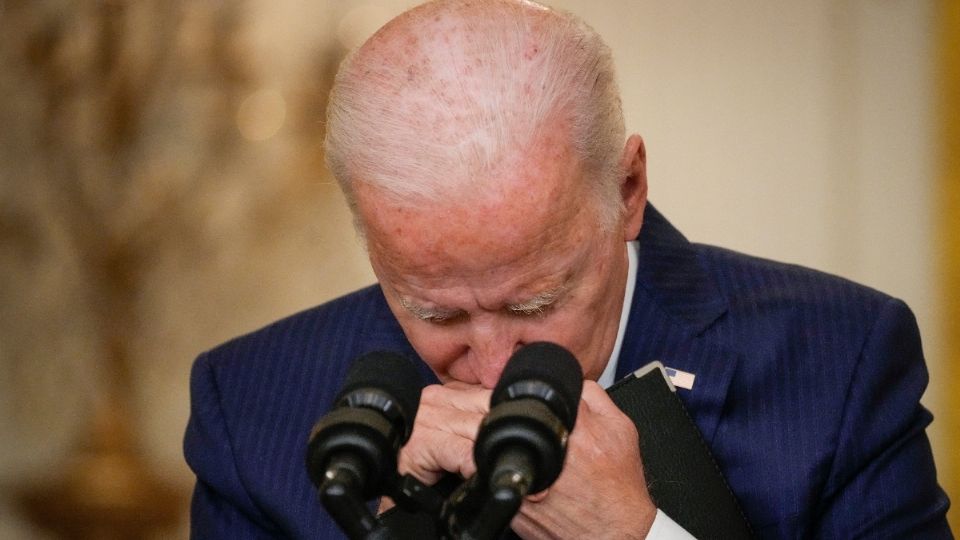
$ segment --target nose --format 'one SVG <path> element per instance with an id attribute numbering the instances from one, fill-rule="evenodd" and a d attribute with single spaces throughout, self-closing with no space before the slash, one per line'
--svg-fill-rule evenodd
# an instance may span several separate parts
<path id="1" fill-rule="evenodd" d="M 471 365 L 481 385 L 485 388 L 494 388 L 507 362 L 512 354 L 524 344 L 522 337 L 515 327 L 494 315 L 474 322 L 469 343 L 470 349 L 469 353 Z"/>

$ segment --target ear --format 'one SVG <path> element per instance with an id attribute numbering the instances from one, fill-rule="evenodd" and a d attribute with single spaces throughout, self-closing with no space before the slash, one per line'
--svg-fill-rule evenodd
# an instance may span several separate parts
<path id="1" fill-rule="evenodd" d="M 620 163 L 620 168 L 623 173 L 620 189 L 624 209 L 623 222 L 624 241 L 634 240 L 638 237 L 643 221 L 643 217 L 647 199 L 646 154 L 643 140 L 638 134 L 633 134 L 627 140 Z"/>

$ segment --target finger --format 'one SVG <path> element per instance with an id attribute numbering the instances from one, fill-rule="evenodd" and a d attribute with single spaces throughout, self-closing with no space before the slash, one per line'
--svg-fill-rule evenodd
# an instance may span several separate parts
<path id="1" fill-rule="evenodd" d="M 459 410 L 477 412 L 485 414 L 489 408 L 491 391 L 478 386 L 469 385 L 455 381 L 444 385 L 430 385 L 424 388 L 421 394 L 421 406 L 425 403 Z"/>
<path id="2" fill-rule="evenodd" d="M 427 428 L 420 431 L 416 440 L 412 437 L 409 443 L 401 449 L 398 461 L 398 469 L 401 474 L 410 474 L 426 484 L 431 485 L 438 481 L 446 472 L 456 473 L 465 478 L 473 475 L 476 469 L 473 459 L 473 440 L 452 435 L 448 432 Z"/>
<path id="3" fill-rule="evenodd" d="M 593 380 L 585 380 L 583 385 L 582 400 L 593 413 L 608 417 L 617 417 L 624 416 L 622 412 L 611 399 L 605 390 Z"/>
<path id="4" fill-rule="evenodd" d="M 377 512 L 378 516 L 389 510 L 395 506 L 395 502 L 388 496 L 383 496 L 380 500 Z"/>
<path id="5" fill-rule="evenodd" d="M 531 495 L 526 496 L 526 501 L 531 503 L 535 503 L 540 502 L 547 498 L 550 492 L 550 488 L 547 488 L 539 492 Z"/>
<path id="6" fill-rule="evenodd" d="M 441 431 L 445 431 L 467 439 L 474 440 L 481 422 L 487 411 L 490 392 L 481 388 L 461 383 L 454 383 L 449 385 L 432 385 L 425 388 L 422 393 L 420 407 L 415 422 L 413 434 L 415 438 L 418 429 L 432 428 Z"/>
<path id="7" fill-rule="evenodd" d="M 411 437 L 417 437 L 419 431 L 430 429 L 449 433 L 453 435 L 473 441 L 476 437 L 481 422 L 485 414 L 479 412 L 458 410 L 429 403 L 420 406 Z"/>
<path id="8" fill-rule="evenodd" d="M 632 420 L 616 406 L 605 391 L 593 381 L 584 381 L 581 405 L 577 420 L 577 424 L 571 434 L 570 446 L 591 455 L 598 459 L 602 458 L 602 454 L 610 450 L 612 444 L 635 446 L 638 440 L 637 430 Z"/>
<path id="9" fill-rule="evenodd" d="M 398 468 L 401 473 L 410 474 L 427 484 L 435 483 L 440 477 L 449 472 L 468 477 L 474 475 L 473 446 L 481 422 L 488 408 L 490 391 L 475 386 L 455 382 L 445 385 L 431 385 L 424 388 L 421 395 L 421 401 L 410 439 L 401 450 L 398 460 Z"/>

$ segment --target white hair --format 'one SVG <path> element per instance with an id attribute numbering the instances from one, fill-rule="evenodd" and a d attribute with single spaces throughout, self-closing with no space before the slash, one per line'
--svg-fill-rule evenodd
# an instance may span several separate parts
<path id="1" fill-rule="evenodd" d="M 327 108 L 326 161 L 357 215 L 354 182 L 361 182 L 393 196 L 398 201 L 414 202 L 459 196 L 464 201 L 477 194 L 475 183 L 500 168 L 517 164 L 551 126 L 563 126 L 569 133 L 569 141 L 599 202 L 600 219 L 605 227 L 612 226 L 623 212 L 619 184 L 624 172 L 618 164 L 626 136 L 611 51 L 595 31 L 574 15 L 518 0 L 441 0 L 422 5 L 396 18 L 345 59 L 338 71 Z"/>

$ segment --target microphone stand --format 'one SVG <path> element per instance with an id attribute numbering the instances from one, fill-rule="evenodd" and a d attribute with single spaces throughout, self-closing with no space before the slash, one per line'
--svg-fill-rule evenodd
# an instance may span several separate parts
<path id="1" fill-rule="evenodd" d="M 454 492 L 444 506 L 440 516 L 441 530 L 445 531 L 444 539 L 453 540 L 494 540 L 501 537 L 519 510 L 525 496 L 529 493 L 533 471 L 530 453 L 526 449 L 510 448 L 504 451 L 498 465 L 490 475 L 488 484 L 484 486 L 479 476 L 475 475 Z"/>
<path id="2" fill-rule="evenodd" d="M 397 537 L 386 524 L 373 514 L 365 503 L 360 488 L 364 483 L 364 468 L 362 462 L 350 454 L 341 454 L 338 460 L 333 461 L 339 465 L 327 470 L 318 490 L 322 504 L 337 524 L 351 540 L 393 540 Z M 396 475 L 384 485 L 385 495 L 391 497 L 398 507 L 409 512 L 422 512 L 438 521 L 446 502 L 435 487 L 427 486 L 410 475 Z"/>
<path id="3" fill-rule="evenodd" d="M 362 500 L 360 487 L 364 482 L 364 468 L 362 463 L 349 453 L 339 455 L 338 467 L 333 467 L 324 472 L 324 478 L 318 489 L 321 502 L 341 529 L 353 540 L 393 540 L 394 536 L 390 532 L 372 513 Z"/>

